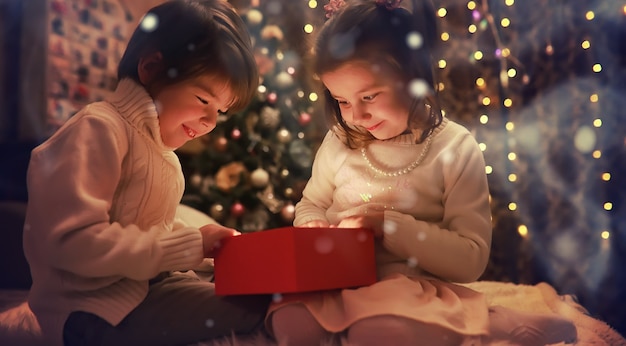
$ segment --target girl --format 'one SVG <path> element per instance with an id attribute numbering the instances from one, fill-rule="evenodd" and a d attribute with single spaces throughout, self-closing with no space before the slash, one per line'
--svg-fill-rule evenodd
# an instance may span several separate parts
<path id="1" fill-rule="evenodd" d="M 280 345 L 319 345 L 321 339 L 333 340 L 333 333 L 340 333 L 352 345 L 451 345 L 488 343 L 493 340 L 506 339 L 515 344 L 541 345 L 574 339 L 577 331 L 572 323 L 554 316 L 525 314 L 498 307 L 488 308 L 483 295 L 453 282 L 470 282 L 478 279 L 486 267 L 490 250 L 491 230 L 489 195 L 483 156 L 474 138 L 466 129 L 443 116 L 436 99 L 430 53 L 436 37 L 434 10 L 426 0 L 411 1 L 412 12 L 399 6 L 400 1 L 355 0 L 346 4 L 336 0 L 327 6 L 330 18 L 320 32 L 315 47 L 314 68 L 325 88 L 327 114 L 331 127 L 316 155 L 311 177 L 296 208 L 295 225 L 303 227 L 366 227 L 372 229 L 377 239 L 376 247 L 378 283 L 357 289 L 287 295 L 270 307 L 267 323 Z"/>
<path id="2" fill-rule="evenodd" d="M 118 86 L 109 100 L 86 106 L 45 142 L 33 150 L 28 172 L 29 201 L 24 232 L 24 248 L 34 280 L 28 301 L 39 322 L 47 344 L 84 345 L 176 345 L 193 343 L 220 336 L 253 331 L 262 323 L 270 301 L 266 296 L 221 299 L 215 296 L 213 284 L 177 271 L 191 269 L 213 254 L 213 248 L 220 239 L 238 234 L 235 230 L 215 225 L 189 227 L 175 220 L 175 212 L 182 196 L 184 183 L 181 167 L 174 150 L 193 138 L 208 133 L 215 127 L 218 114 L 239 109 L 249 102 L 256 91 L 258 75 L 245 25 L 228 3 L 221 0 L 177 0 L 164 3 L 148 11 L 133 34 L 118 67 Z"/>

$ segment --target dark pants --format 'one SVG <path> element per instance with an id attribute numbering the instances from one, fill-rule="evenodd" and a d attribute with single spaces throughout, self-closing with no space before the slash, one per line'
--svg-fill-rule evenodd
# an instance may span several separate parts
<path id="1" fill-rule="evenodd" d="M 186 345 L 228 335 L 246 334 L 262 330 L 264 319 L 272 296 L 266 295 L 221 297 L 214 294 L 214 283 L 201 280 L 194 276 L 182 273 L 174 273 L 152 281 L 147 298 L 117 326 L 113 326 L 94 314 L 78 311 L 71 314 L 65 324 L 63 337 L 65 345 L 119 345 Z"/>

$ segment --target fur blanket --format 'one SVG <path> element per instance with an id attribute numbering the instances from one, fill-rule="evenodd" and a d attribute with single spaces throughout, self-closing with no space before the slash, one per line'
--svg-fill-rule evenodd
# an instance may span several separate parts
<path id="1" fill-rule="evenodd" d="M 485 294 L 490 305 L 500 305 L 517 309 L 528 312 L 553 313 L 566 317 L 573 321 L 577 328 L 578 338 L 574 345 L 585 346 L 589 345 L 626 346 L 626 339 L 605 323 L 588 315 L 587 311 L 570 296 L 566 295 L 559 295 L 551 285 L 544 283 L 530 285 L 485 281 L 480 281 L 466 285 Z M 43 345 L 39 338 L 39 328 L 34 317 L 28 308 L 26 301 L 27 291 L 0 291 L 0 345 L 24 346 Z M 245 336 L 229 337 L 200 343 L 196 346 L 250 346 L 277 345 L 272 341 L 263 334 Z"/>

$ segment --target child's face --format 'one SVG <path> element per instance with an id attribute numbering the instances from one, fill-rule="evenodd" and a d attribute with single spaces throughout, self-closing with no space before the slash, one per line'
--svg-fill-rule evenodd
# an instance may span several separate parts
<path id="1" fill-rule="evenodd" d="M 179 148 L 189 140 L 208 133 L 215 128 L 218 115 L 218 112 L 226 112 L 233 97 L 232 91 L 225 80 L 212 76 L 201 76 L 196 78 L 153 89 L 151 93 L 157 107 L 161 137 L 164 144 L 172 148 Z"/>
<path id="2" fill-rule="evenodd" d="M 382 140 L 391 138 L 401 134 L 407 129 L 410 100 L 401 78 L 387 69 L 364 62 L 348 62 L 334 70 L 321 75 L 321 80 L 334 98 L 338 101 L 342 118 L 349 124 L 364 128 L 376 138 Z"/>

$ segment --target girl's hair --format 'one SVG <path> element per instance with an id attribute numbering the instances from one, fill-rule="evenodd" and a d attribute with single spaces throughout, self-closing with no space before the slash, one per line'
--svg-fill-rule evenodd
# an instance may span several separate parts
<path id="1" fill-rule="evenodd" d="M 156 52 L 161 52 L 165 66 L 163 75 L 156 78 L 154 82 L 163 85 L 169 85 L 193 78 L 201 74 L 210 74 L 227 79 L 235 97 L 229 110 L 238 111 L 249 103 L 257 91 L 259 80 L 257 68 L 251 47 L 251 39 L 243 21 L 228 2 L 221 0 L 170 0 L 149 10 L 144 16 L 131 37 L 118 67 L 118 80 L 127 77 L 139 82 L 138 65 L 141 57 Z"/>
<path id="2" fill-rule="evenodd" d="M 431 53 L 437 38 L 435 11 L 429 0 L 410 0 L 411 10 L 403 7 L 389 7 L 389 1 L 361 0 L 348 1 L 339 10 L 332 14 L 319 33 L 314 48 L 313 66 L 315 74 L 319 76 L 336 69 L 341 65 L 350 61 L 365 61 L 371 64 L 387 64 L 401 79 L 403 90 L 410 94 L 409 87 L 413 81 L 423 81 L 429 86 L 426 95 L 415 96 L 411 93 L 411 105 L 407 127 L 415 134 L 421 133 L 415 142 L 422 142 L 442 120 L 441 108 L 437 100 Z M 350 148 L 359 148 L 375 138 L 368 132 L 349 125 L 342 118 L 338 103 L 330 94 L 328 89 L 324 88 L 325 97 L 326 119 L 329 125 Z M 408 42 L 410 38 L 417 39 L 420 44 L 411 46 Z"/>

